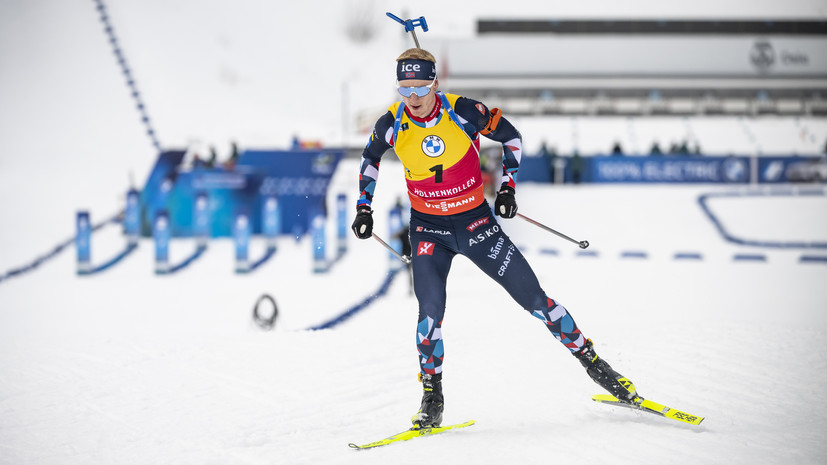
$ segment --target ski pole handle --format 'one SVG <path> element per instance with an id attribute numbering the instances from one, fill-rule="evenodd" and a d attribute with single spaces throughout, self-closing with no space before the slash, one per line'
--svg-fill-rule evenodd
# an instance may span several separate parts
<path id="1" fill-rule="evenodd" d="M 387 12 L 386 15 L 406 27 L 405 28 L 406 32 L 412 32 L 416 26 L 420 26 L 424 32 L 428 32 L 428 28 L 427 23 L 423 15 L 417 19 L 413 19 L 403 20 L 389 12 Z"/>
<path id="2" fill-rule="evenodd" d="M 516 217 L 517 216 L 532 224 L 539 227 L 568 241 L 578 245 L 581 249 L 585 249 L 589 246 L 589 242 L 585 240 L 583 241 L 578 241 L 572 238 L 538 222 L 520 213 L 516 213 Z"/>
<path id="3" fill-rule="evenodd" d="M 387 12 L 386 15 L 404 26 L 406 32 L 411 32 L 412 35 L 417 48 L 421 48 L 418 41 L 415 31 L 416 26 L 422 27 L 423 33 L 428 31 L 427 23 L 423 15 L 417 19 L 413 19 L 403 20 L 389 12 Z"/>
<path id="4" fill-rule="evenodd" d="M 411 258 L 407 256 L 400 254 L 383 240 L 378 236 L 375 233 L 371 235 L 375 239 L 383 246 L 391 252 L 405 264 L 411 264 Z"/>

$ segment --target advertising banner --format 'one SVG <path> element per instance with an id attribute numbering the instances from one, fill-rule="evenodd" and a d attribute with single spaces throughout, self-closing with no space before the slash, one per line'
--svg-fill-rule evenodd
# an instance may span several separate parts
<path id="1" fill-rule="evenodd" d="M 168 213 L 164 210 L 159 210 L 156 214 L 153 224 L 153 235 L 155 246 L 155 272 L 159 274 L 166 273 L 169 269 L 169 250 L 171 235 L 169 225 L 169 218 Z"/>
<path id="2" fill-rule="evenodd" d="M 265 198 L 264 197 L 262 213 L 262 233 L 267 238 L 268 244 L 268 248 L 272 248 L 276 246 L 275 241 L 276 236 L 281 232 L 281 217 L 278 200 L 275 196 L 270 196 Z"/>
<path id="3" fill-rule="evenodd" d="M 123 224 L 124 228 L 124 232 L 128 240 L 128 244 L 133 245 L 137 244 L 140 233 L 141 225 L 141 219 L 139 195 L 138 191 L 134 189 L 130 189 L 127 193 Z"/>
<path id="4" fill-rule="evenodd" d="M 76 216 L 76 234 L 75 241 L 77 256 L 77 270 L 78 274 L 82 274 L 91 270 L 91 231 L 90 216 L 87 211 L 79 211 Z"/>
<path id="5" fill-rule="evenodd" d="M 823 157 L 802 157 L 794 156 L 780 157 L 760 157 L 758 160 L 758 182 L 763 183 L 813 182 L 827 182 L 827 158 Z"/>
<path id="6" fill-rule="evenodd" d="M 340 256 L 346 252 L 347 246 L 348 222 L 347 199 L 345 194 L 338 194 L 336 203 L 337 213 L 337 255 Z"/>
<path id="7" fill-rule="evenodd" d="M 327 216 L 325 200 L 328 186 L 338 164 L 343 155 L 342 151 L 285 151 L 247 150 L 240 155 L 238 168 L 248 167 L 255 172 L 256 211 L 261 211 L 260 204 L 270 197 L 275 197 L 279 199 L 282 233 L 297 236 L 303 235 L 309 231 L 312 219 L 308 213 L 315 209 L 322 211 L 323 216 Z M 260 232 L 260 218 L 254 218 L 254 232 Z"/>
<path id="8" fill-rule="evenodd" d="M 143 236 L 147 237 L 152 234 L 155 219 L 159 211 L 166 209 L 168 196 L 173 186 L 186 152 L 182 150 L 171 150 L 160 154 L 153 169 L 148 178 L 144 188 L 140 193 L 141 215 L 141 231 Z"/>
<path id="9" fill-rule="evenodd" d="M 326 242 L 325 221 L 324 217 L 319 209 L 314 209 L 309 213 L 312 215 L 311 226 L 311 235 L 313 246 L 313 269 L 314 273 L 322 273 L 328 271 L 328 266 L 326 256 Z"/>
<path id="10" fill-rule="evenodd" d="M 244 214 L 249 220 L 252 234 L 289 234 L 300 236 L 308 232 L 312 218 L 307 214 L 312 208 L 324 210 L 327 187 L 339 161 L 344 154 L 340 151 L 289 151 L 249 150 L 242 153 L 234 167 L 183 166 L 184 151 L 172 151 L 161 154 L 141 194 L 143 234 L 148 236 L 152 230 L 152 221 L 162 209 L 168 212 L 170 234 L 174 237 L 195 237 L 206 234 L 210 237 L 232 237 L 237 215 Z M 277 219 L 269 218 L 270 224 L 264 224 L 268 214 L 267 203 L 278 198 Z M 208 231 L 204 230 L 204 219 L 209 223 Z M 272 225 L 280 228 L 274 233 Z"/>
<path id="11" fill-rule="evenodd" d="M 249 256 L 249 246 L 251 234 L 251 228 L 249 219 L 245 214 L 241 214 L 236 217 L 234 225 L 234 231 L 233 235 L 236 253 L 236 271 L 241 273 L 249 271 L 250 267 Z"/>
<path id="12" fill-rule="evenodd" d="M 625 156 L 607 156 L 605 157 L 583 157 L 585 169 L 582 182 L 609 183 L 750 183 L 750 159 L 746 157 L 674 156 L 647 156 L 643 157 Z"/>

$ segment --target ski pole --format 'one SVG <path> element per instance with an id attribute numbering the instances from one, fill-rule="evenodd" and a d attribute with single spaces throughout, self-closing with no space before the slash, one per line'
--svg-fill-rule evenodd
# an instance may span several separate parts
<path id="1" fill-rule="evenodd" d="M 578 245 L 581 249 L 585 249 L 589 246 L 589 242 L 585 240 L 581 241 L 578 241 L 572 238 L 538 222 L 520 213 L 516 213 L 516 215 L 530 223 L 535 225 L 562 238 L 571 242 Z"/>
<path id="2" fill-rule="evenodd" d="M 412 35 L 417 48 L 421 48 L 416 35 L 415 30 L 416 26 L 420 26 L 424 33 L 428 31 L 427 23 L 423 15 L 417 19 L 413 19 L 403 20 L 389 12 L 387 12 L 386 15 L 404 26 L 406 32 L 411 32 Z"/>
<path id="3" fill-rule="evenodd" d="M 375 233 L 371 235 L 383 246 L 391 252 L 405 264 L 411 264 L 411 258 L 407 256 L 400 254 L 378 236 Z"/>

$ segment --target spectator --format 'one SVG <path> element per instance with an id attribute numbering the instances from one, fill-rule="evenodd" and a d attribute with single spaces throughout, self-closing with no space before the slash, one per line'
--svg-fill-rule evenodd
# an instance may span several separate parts
<path id="1" fill-rule="evenodd" d="M 555 147 L 552 147 L 550 151 L 549 158 L 549 169 L 550 183 L 555 183 L 556 170 L 557 168 L 556 166 L 558 162 L 559 157 L 557 151 Z"/>
<path id="2" fill-rule="evenodd" d="M 205 163 L 206 167 L 209 168 L 214 168 L 217 160 L 217 155 L 215 147 L 211 145 L 210 148 L 210 156 Z"/>
<path id="3" fill-rule="evenodd" d="M 233 171 L 238 161 L 239 156 L 239 152 L 237 144 L 234 140 L 232 143 L 232 149 L 230 157 L 224 164 L 224 168 L 228 171 Z"/>
<path id="4" fill-rule="evenodd" d="M 205 167 L 206 165 L 205 161 L 201 159 L 200 155 L 197 152 L 193 152 L 192 159 L 192 168 L 195 169 L 200 169 Z"/>
<path id="5" fill-rule="evenodd" d="M 537 155 L 540 157 L 544 158 L 548 165 L 549 181 L 553 183 L 554 179 L 554 165 L 553 163 L 556 156 L 551 153 L 548 148 L 546 141 L 543 141 Z"/>
<path id="6" fill-rule="evenodd" d="M 582 159 L 577 150 L 575 150 L 571 158 L 571 169 L 572 179 L 575 184 L 579 184 L 581 180 L 583 163 Z"/>

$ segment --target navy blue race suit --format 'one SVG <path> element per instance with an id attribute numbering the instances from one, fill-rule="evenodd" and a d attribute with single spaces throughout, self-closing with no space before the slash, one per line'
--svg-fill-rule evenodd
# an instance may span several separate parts
<path id="1" fill-rule="evenodd" d="M 520 306 L 542 321 L 554 336 L 573 352 L 583 347 L 586 340 L 565 308 L 546 295 L 526 259 L 502 230 L 483 195 L 479 157 L 479 139 L 481 134 L 503 144 L 503 165 L 501 188 L 515 189 L 514 176 L 518 169 L 522 148 L 521 135 L 495 108 L 492 112 L 480 102 L 460 96 L 438 92 L 435 107 L 428 118 L 420 119 L 408 113 L 402 102 L 397 102 L 377 121 L 369 142 L 363 153 L 359 181 L 361 194 L 356 209 L 370 206 L 382 156 L 392 146 L 404 166 L 411 205 L 410 233 L 414 290 L 419 303 L 417 342 L 421 373 L 441 374 L 444 355 L 441 328 L 446 302 L 446 282 L 453 258 L 458 254 L 465 255 L 486 274 L 503 287 Z"/>

